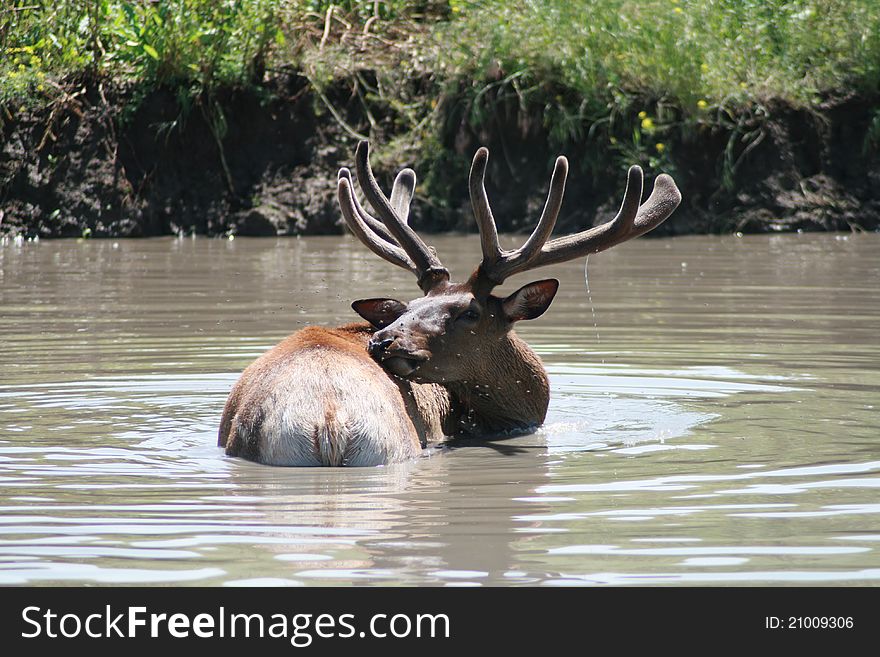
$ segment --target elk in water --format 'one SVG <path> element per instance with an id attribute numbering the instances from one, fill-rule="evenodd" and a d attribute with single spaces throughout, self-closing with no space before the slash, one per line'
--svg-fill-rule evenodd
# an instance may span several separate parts
<path id="1" fill-rule="evenodd" d="M 651 196 L 641 205 L 643 174 L 638 165 L 630 168 L 622 205 L 616 217 L 603 224 L 569 236 L 550 238 L 562 201 L 568 165 L 564 157 L 557 158 L 546 203 L 534 232 L 519 249 L 501 250 L 484 183 L 489 151 L 479 148 L 470 170 L 469 190 L 482 245 L 482 261 L 466 281 L 455 283 L 435 253 L 408 225 L 409 207 L 415 187 L 415 175 L 409 168 L 398 173 L 389 199 L 380 188 L 370 168 L 368 142 L 359 143 L 356 153 L 357 180 L 379 219 L 366 212 L 355 195 L 350 170 L 339 171 L 337 196 L 346 222 L 356 236 L 378 256 L 413 273 L 424 295 L 408 303 L 382 297 L 355 301 L 351 307 L 366 321 L 333 328 L 307 327 L 291 335 L 251 364 L 233 387 L 223 413 L 217 442 L 228 454 L 271 465 L 294 466 L 365 466 L 391 463 L 416 457 L 426 444 L 453 435 L 482 435 L 535 428 L 545 420 L 550 394 L 548 376 L 537 354 L 512 330 L 515 322 L 537 318 L 547 310 L 559 286 L 554 278 L 533 282 L 504 297 L 492 295 L 493 290 L 514 274 L 602 251 L 654 229 L 672 213 L 682 198 L 671 176 L 658 175 Z"/>

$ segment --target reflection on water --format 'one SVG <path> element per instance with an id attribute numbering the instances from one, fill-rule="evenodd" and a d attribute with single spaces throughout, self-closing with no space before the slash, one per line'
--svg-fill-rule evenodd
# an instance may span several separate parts
<path id="1" fill-rule="evenodd" d="M 534 434 L 503 441 L 460 441 L 438 447 L 416 461 L 386 467 L 344 470 L 271 468 L 225 457 L 213 444 L 225 396 L 243 367 L 282 336 L 308 323 L 335 324 L 353 320 L 347 303 L 362 296 L 416 296 L 410 276 L 376 259 L 351 239 L 64 241 L 0 246 L 0 584 L 159 583 L 249 585 L 378 584 L 437 585 L 874 584 L 880 577 L 880 423 L 876 409 L 879 388 L 880 236 L 793 235 L 636 241 L 590 259 L 588 296 L 581 262 L 546 269 L 563 283 L 549 314 L 519 330 L 543 357 L 551 376 L 552 400 L 546 425 Z M 479 259 L 477 238 L 437 237 L 436 246 L 459 278 Z"/>

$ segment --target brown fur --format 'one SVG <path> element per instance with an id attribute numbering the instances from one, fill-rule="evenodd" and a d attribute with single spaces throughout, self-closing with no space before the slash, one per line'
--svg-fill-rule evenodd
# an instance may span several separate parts
<path id="1" fill-rule="evenodd" d="M 447 436 L 489 434 L 530 428 L 543 423 L 549 402 L 549 381 L 538 356 L 511 330 L 514 322 L 539 316 L 554 298 L 557 282 L 551 280 L 531 283 L 503 300 L 484 291 L 473 292 L 474 283 L 438 285 L 425 296 L 406 304 L 392 300 L 364 300 L 353 307 L 374 325 L 350 324 L 336 328 L 308 327 L 288 337 L 249 366 L 231 391 L 221 421 L 217 442 L 228 454 L 260 462 L 289 465 L 333 465 L 382 463 L 416 456 L 420 447 Z M 379 365 L 398 355 L 424 359 L 414 371 L 396 376 Z M 386 339 L 389 351 L 367 352 L 376 340 Z M 468 311 L 477 312 L 477 318 L 460 323 L 459 318 Z M 348 392 L 347 402 L 340 398 L 340 385 Z"/>
<path id="2" fill-rule="evenodd" d="M 265 389 L 264 384 L 274 373 L 282 371 L 291 355 L 304 349 L 321 348 L 335 350 L 371 362 L 365 350 L 365 346 L 373 331 L 367 324 L 350 324 L 334 329 L 315 326 L 306 327 L 289 336 L 246 368 L 229 395 L 223 413 L 218 434 L 218 446 L 226 448 L 227 454 L 252 459 L 254 455 L 247 453 L 247 445 L 242 445 L 232 426 L 233 419 L 239 414 L 242 396 L 247 394 L 253 395 L 256 387 L 260 394 L 266 395 L 272 391 Z M 248 422 L 256 428 L 260 420 L 247 414 L 248 408 L 243 408 L 239 422 Z"/>
<path id="3" fill-rule="evenodd" d="M 387 375 L 368 354 L 365 347 L 374 329 L 364 324 L 352 324 L 335 328 L 307 327 L 286 338 L 246 368 L 229 395 L 218 431 L 218 445 L 226 448 L 226 454 L 260 462 L 287 465 L 345 465 L 355 461 L 371 464 L 415 457 L 425 444 L 453 431 L 455 418 L 448 394 L 441 386 L 416 384 Z M 306 433 L 291 431 L 283 419 L 288 410 L 294 415 L 311 397 L 321 398 L 320 417 L 314 417 Z M 351 393 L 362 400 L 358 405 L 341 403 L 333 390 L 333 377 L 314 372 L 315 363 L 325 363 L 357 388 Z M 268 449 L 266 442 L 279 435 L 290 444 L 289 454 L 280 458 L 275 452 L 286 450 Z M 307 393 L 296 387 L 292 396 L 284 389 L 310 376 L 316 381 Z M 359 423 L 375 427 L 380 436 L 363 437 L 364 428 Z M 310 366 L 301 365 L 305 356 Z"/>
<path id="4" fill-rule="evenodd" d="M 438 284 L 424 297 L 406 304 L 393 300 L 373 299 L 355 303 L 353 307 L 378 328 L 373 338 L 375 358 L 387 363 L 400 356 L 411 358 L 419 366 L 406 377 L 418 385 L 434 384 L 445 389 L 450 406 L 459 420 L 454 433 L 482 434 L 524 429 L 542 424 L 549 404 L 549 381 L 540 359 L 512 330 L 514 322 L 539 316 L 551 302 L 559 284 L 554 280 L 537 281 L 521 288 L 505 299 L 494 296 L 476 284 L 476 277 L 472 277 L 466 284 Z"/>

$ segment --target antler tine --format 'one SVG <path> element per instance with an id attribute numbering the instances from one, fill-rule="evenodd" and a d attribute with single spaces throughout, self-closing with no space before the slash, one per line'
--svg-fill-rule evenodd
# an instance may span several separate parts
<path id="1" fill-rule="evenodd" d="M 497 228 L 488 199 L 484 184 L 489 152 L 487 148 L 481 146 L 475 154 L 469 176 L 469 190 L 472 207 L 480 235 L 483 257 L 481 266 L 484 271 L 491 269 L 500 259 L 502 254 L 498 241 Z"/>
<path id="2" fill-rule="evenodd" d="M 375 233 L 380 237 L 394 246 L 398 246 L 397 242 L 381 221 L 369 214 L 360 203 L 354 191 L 354 185 L 350 170 L 344 167 L 339 172 L 339 177 L 346 177 L 352 189 L 352 195 L 354 208 L 364 223 Z M 406 212 L 410 211 L 407 206 Z"/>
<path id="3" fill-rule="evenodd" d="M 653 191 L 649 198 L 640 208 L 634 224 L 639 235 L 649 231 L 656 227 L 666 220 L 678 206 L 682 199 L 681 193 L 671 176 L 667 174 L 661 174 L 655 179 Z"/>
<path id="4" fill-rule="evenodd" d="M 380 235 L 375 231 L 375 227 L 368 224 L 365 219 L 370 216 L 359 211 L 359 205 L 354 194 L 350 172 L 346 167 L 339 171 L 337 195 L 341 211 L 348 225 L 356 236 L 375 254 L 392 263 L 419 275 L 418 269 L 403 249 L 395 244 L 390 236 Z M 384 226 L 379 225 L 386 234 Z"/>
<path id="5" fill-rule="evenodd" d="M 508 252 L 502 252 L 497 262 L 493 265 L 481 266 L 485 276 L 492 282 L 499 284 L 515 273 L 529 269 L 533 260 L 539 255 L 542 248 L 550 236 L 555 225 L 562 202 L 568 170 L 568 162 L 565 157 L 561 156 L 556 159 L 547 199 L 541 216 L 536 227 L 526 242 L 518 249 Z"/>
<path id="6" fill-rule="evenodd" d="M 356 151 L 356 163 L 358 178 L 365 196 L 379 216 L 382 222 L 415 265 L 419 279 L 419 287 L 428 292 L 439 280 L 448 280 L 449 274 L 435 254 L 418 236 L 398 214 L 388 199 L 381 190 L 372 172 L 369 162 L 369 143 L 361 140 Z"/>
<path id="7" fill-rule="evenodd" d="M 499 284 L 512 275 L 543 266 L 562 262 L 602 251 L 652 230 L 668 218 L 681 201 L 681 195 L 672 178 L 665 174 L 658 175 L 651 195 L 643 205 L 639 206 L 643 188 L 643 173 L 639 166 L 632 166 L 628 172 L 626 191 L 619 211 L 613 219 L 601 225 L 576 234 L 557 238 L 547 242 L 556 220 L 561 205 L 568 168 L 564 157 L 559 157 L 556 163 L 545 208 L 537 227 L 525 244 L 518 250 L 507 252 L 498 249 L 491 213 L 487 212 L 488 202 L 478 213 L 475 207 L 484 247 L 484 260 L 477 272 L 489 287 Z M 487 258 L 487 244 L 495 240 L 494 257 Z M 484 227 L 489 228 L 490 220 L 493 233 L 488 240 L 484 234 Z M 484 173 L 487 153 L 482 156 L 480 174 Z"/>
<path id="8" fill-rule="evenodd" d="M 552 233 L 562 204 L 568 171 L 568 160 L 563 156 L 559 156 L 556 161 L 553 172 L 546 202 L 537 226 L 528 240 L 519 250 L 519 257 L 527 264 L 540 250 Z"/>
<path id="9" fill-rule="evenodd" d="M 416 182 L 416 175 L 412 169 L 406 168 L 399 173 L 394 182 L 391 197 L 391 204 L 395 211 L 404 223 L 407 223 L 411 203 L 414 193 Z M 363 221 L 376 233 L 385 240 L 393 245 L 398 246 L 397 242 L 384 225 L 365 210 L 360 203 L 355 193 L 354 198 L 354 206 Z M 354 187 L 350 170 L 342 167 L 338 175 L 347 177 L 352 187 Z"/>
<path id="10" fill-rule="evenodd" d="M 612 220 L 598 226 L 573 235 L 557 238 L 545 244 L 537 256 L 521 271 L 566 261 L 590 254 L 597 253 L 639 236 L 657 227 L 670 216 L 680 203 L 681 195 L 672 178 L 666 174 L 659 175 L 655 181 L 654 189 L 645 203 L 639 206 L 643 184 L 643 174 L 640 167 L 634 166 L 629 169 L 627 186 L 619 212 Z"/>
<path id="11" fill-rule="evenodd" d="M 390 204 L 403 223 L 408 224 L 408 218 L 410 210 L 410 206 L 414 193 L 416 185 L 416 174 L 412 169 L 406 168 L 399 172 L 395 179 L 392 189 Z"/>

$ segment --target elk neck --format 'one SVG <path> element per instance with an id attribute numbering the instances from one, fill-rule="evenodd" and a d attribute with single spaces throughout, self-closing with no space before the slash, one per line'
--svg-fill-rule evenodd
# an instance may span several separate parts
<path id="1" fill-rule="evenodd" d="M 465 433 L 476 433 L 522 429 L 541 424 L 545 418 L 549 401 L 549 381 L 541 360 L 529 346 L 511 330 L 498 340 L 484 346 L 472 363 L 472 375 L 466 380 L 449 383 L 446 387 L 460 408 L 461 428 Z"/>

